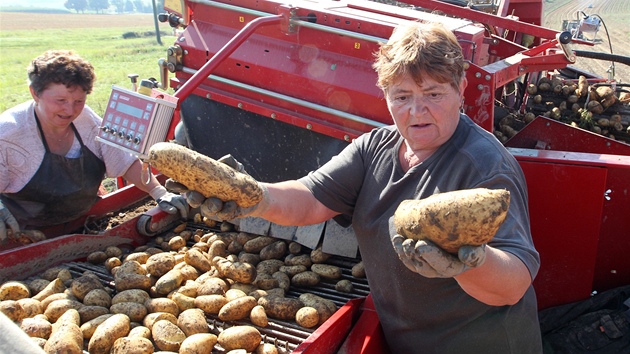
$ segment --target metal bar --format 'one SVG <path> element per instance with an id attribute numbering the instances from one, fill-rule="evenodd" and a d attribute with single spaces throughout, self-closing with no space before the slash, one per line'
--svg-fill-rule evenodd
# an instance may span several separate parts
<path id="1" fill-rule="evenodd" d="M 205 64 L 188 80 L 175 92 L 174 96 L 178 98 L 183 99 L 193 92 L 195 88 L 200 85 L 213 70 L 224 60 L 231 54 L 257 29 L 262 26 L 279 23 L 282 19 L 283 16 L 277 15 L 278 16 L 264 17 L 260 17 L 251 21 L 244 27 L 226 44 Z"/>
<path id="2" fill-rule="evenodd" d="M 236 81 L 214 75 L 209 75 L 207 79 L 219 82 L 231 86 L 240 88 L 245 90 L 281 100 L 300 106 L 356 122 L 362 123 L 374 127 L 380 127 L 388 125 L 386 124 L 365 118 L 345 112 L 310 102 L 295 98 L 289 96 Z M 199 71 L 186 67 L 184 67 L 182 71 L 189 74 L 195 74 Z"/>

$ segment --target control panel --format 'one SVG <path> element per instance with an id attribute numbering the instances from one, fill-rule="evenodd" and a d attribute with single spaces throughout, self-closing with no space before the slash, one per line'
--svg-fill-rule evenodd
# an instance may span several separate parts
<path id="1" fill-rule="evenodd" d="M 172 120 L 174 111 L 177 105 L 177 98 L 155 89 L 152 90 L 150 95 L 146 95 L 113 85 L 109 100 L 97 140 L 132 153 L 140 157 L 146 157 L 151 146 L 158 142 L 166 141 L 168 130 Z"/>

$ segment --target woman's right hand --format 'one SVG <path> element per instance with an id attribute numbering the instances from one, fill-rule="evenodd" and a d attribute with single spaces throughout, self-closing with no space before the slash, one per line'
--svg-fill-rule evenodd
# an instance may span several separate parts
<path id="1" fill-rule="evenodd" d="M 3 204 L 0 200 L 0 244 L 6 242 L 7 238 L 7 226 L 11 229 L 14 235 L 18 234 L 20 230 L 19 225 L 15 218 L 10 212 Z"/>

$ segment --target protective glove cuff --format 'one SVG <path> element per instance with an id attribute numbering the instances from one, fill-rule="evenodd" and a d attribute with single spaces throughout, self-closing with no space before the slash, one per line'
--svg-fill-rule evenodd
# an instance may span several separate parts
<path id="1" fill-rule="evenodd" d="M 156 201 L 161 198 L 168 193 L 167 189 L 163 186 L 162 185 L 158 185 L 147 193 Z"/>

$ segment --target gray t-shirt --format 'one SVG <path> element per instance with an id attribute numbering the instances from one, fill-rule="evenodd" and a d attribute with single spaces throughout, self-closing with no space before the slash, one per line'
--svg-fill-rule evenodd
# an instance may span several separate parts
<path id="1" fill-rule="evenodd" d="M 407 269 L 394 252 L 390 239 L 389 221 L 400 202 L 406 199 L 421 199 L 436 193 L 481 187 L 495 189 L 505 188 L 512 193 L 508 216 L 489 245 L 514 254 L 523 261 L 534 278 L 539 268 L 539 256 L 533 245 L 530 231 L 525 178 L 517 161 L 492 135 L 475 124 L 463 114 L 454 135 L 430 157 L 405 173 L 398 159 L 398 151 L 404 140 L 393 126 L 376 129 L 361 136 L 319 169 L 300 179 L 324 205 L 342 214 L 342 219 L 353 225 L 366 271 L 371 292 L 391 353 L 542 353 L 535 292 L 531 286 L 522 299 L 513 306 L 490 306 L 482 303 L 465 293 L 454 279 L 426 278 Z"/>

